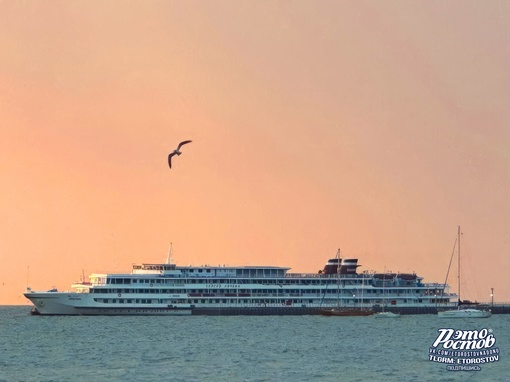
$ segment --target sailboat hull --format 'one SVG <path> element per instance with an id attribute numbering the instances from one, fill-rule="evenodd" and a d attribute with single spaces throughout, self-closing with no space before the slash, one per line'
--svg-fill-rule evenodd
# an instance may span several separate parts
<path id="1" fill-rule="evenodd" d="M 438 312 L 438 316 L 444 318 L 487 318 L 491 316 L 491 312 L 483 310 L 475 309 L 459 309 L 457 310 L 452 310 L 442 311 Z"/>
<path id="2" fill-rule="evenodd" d="M 457 244 L 458 274 L 458 293 L 459 305 L 456 310 L 450 310 L 438 311 L 438 316 L 444 318 L 487 318 L 491 316 L 491 312 L 488 310 L 484 310 L 472 308 L 461 308 L 461 296 L 460 292 L 461 288 L 461 254 L 460 250 L 461 232 L 461 228 L 462 227 L 458 226 L 458 237 L 456 242 Z M 452 257 L 453 259 L 453 252 Z"/>
<path id="3" fill-rule="evenodd" d="M 380 318 L 396 318 L 401 317 L 400 313 L 395 313 L 387 311 L 383 312 L 380 312 L 375 314 L 375 317 Z"/>

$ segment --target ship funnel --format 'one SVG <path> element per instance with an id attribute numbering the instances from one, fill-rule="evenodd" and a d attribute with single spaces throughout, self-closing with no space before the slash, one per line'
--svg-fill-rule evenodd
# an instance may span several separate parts
<path id="1" fill-rule="evenodd" d="M 361 265 L 357 265 L 358 259 L 343 259 L 341 262 L 340 270 L 339 274 L 356 274 L 356 269 Z"/>
<path id="2" fill-rule="evenodd" d="M 337 253 L 335 258 L 331 259 L 329 259 L 322 272 L 322 274 L 327 275 L 338 274 L 340 264 L 341 264 L 340 252 L 340 248 L 338 248 Z"/>

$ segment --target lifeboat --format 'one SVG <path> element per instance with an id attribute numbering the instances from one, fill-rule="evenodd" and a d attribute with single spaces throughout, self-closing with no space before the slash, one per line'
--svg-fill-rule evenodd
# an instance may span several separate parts
<path id="1" fill-rule="evenodd" d="M 386 280 L 390 280 L 397 276 L 397 274 L 393 273 L 375 273 L 373 277 L 377 279 Z"/>
<path id="2" fill-rule="evenodd" d="M 397 277 L 403 280 L 416 280 L 417 276 L 416 274 L 402 273 L 403 274 L 398 274 Z"/>

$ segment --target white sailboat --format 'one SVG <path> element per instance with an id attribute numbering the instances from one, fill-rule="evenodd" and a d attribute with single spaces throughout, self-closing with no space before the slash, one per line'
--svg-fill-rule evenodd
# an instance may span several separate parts
<path id="1" fill-rule="evenodd" d="M 439 317 L 448 318 L 487 318 L 491 316 L 490 310 L 485 310 L 473 308 L 466 308 L 462 307 L 462 303 L 460 297 L 461 296 L 460 291 L 461 284 L 460 283 L 461 278 L 460 257 L 460 242 L 461 230 L 459 225 L 458 228 L 458 267 L 458 304 L 457 309 L 455 309 L 440 311 L 437 313 Z"/>
<path id="2" fill-rule="evenodd" d="M 319 314 L 325 316 L 369 316 L 375 313 L 370 309 L 365 310 L 362 306 L 363 302 L 363 298 L 364 280 L 365 276 L 363 275 L 362 281 L 361 296 L 361 300 L 360 307 L 350 307 L 340 306 L 340 279 L 341 267 L 347 260 L 342 260 L 340 256 L 340 249 L 338 249 L 336 257 L 337 287 L 337 308 L 327 308 L 319 310 Z"/>

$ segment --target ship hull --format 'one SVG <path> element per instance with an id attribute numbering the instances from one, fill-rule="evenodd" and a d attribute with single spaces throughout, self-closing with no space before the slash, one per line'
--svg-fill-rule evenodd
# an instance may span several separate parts
<path id="1" fill-rule="evenodd" d="M 156 315 L 161 316 L 165 315 L 176 316 L 202 315 L 213 316 L 238 316 L 242 315 L 257 316 L 267 315 L 276 316 L 301 315 L 329 315 L 324 313 L 329 311 L 333 308 L 314 306 L 289 306 L 285 305 L 275 306 L 211 306 L 205 307 L 183 304 L 179 306 L 170 306 L 163 304 L 138 305 L 134 304 L 126 304 L 120 308 L 118 304 L 106 304 L 108 305 L 96 303 L 89 293 L 42 292 L 28 292 L 24 295 L 31 301 L 34 306 L 31 314 L 36 315 L 109 315 L 126 316 L 133 315 L 148 316 Z M 401 306 L 397 309 L 393 309 L 403 315 L 416 314 L 437 314 L 437 307 L 423 307 Z"/>
<path id="2" fill-rule="evenodd" d="M 346 316 L 344 317 L 351 316 L 369 316 L 374 314 L 374 312 L 370 310 L 365 310 L 353 308 L 352 309 L 346 308 L 348 309 L 340 308 L 335 308 L 331 309 L 321 309 L 318 313 L 324 316 Z"/>
<path id="3" fill-rule="evenodd" d="M 130 305 L 121 307 L 115 306 L 99 306 L 87 294 L 75 293 L 64 293 L 54 292 L 36 293 L 32 292 L 23 294 L 34 304 L 34 310 L 30 313 L 33 315 L 117 315 L 121 316 L 126 315 L 130 316 L 135 315 L 154 315 L 163 316 L 170 315 L 174 316 L 179 315 L 192 315 L 192 308 L 189 306 L 177 307 L 179 306 L 170 306 L 162 304 L 154 304 L 150 306 L 142 306 Z"/>

